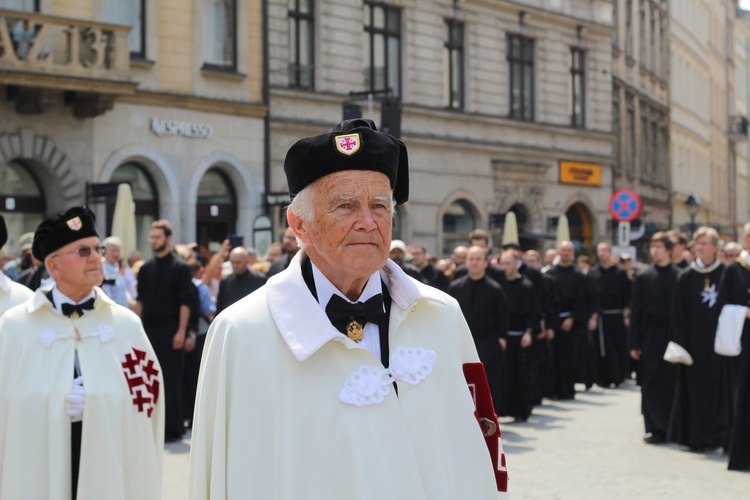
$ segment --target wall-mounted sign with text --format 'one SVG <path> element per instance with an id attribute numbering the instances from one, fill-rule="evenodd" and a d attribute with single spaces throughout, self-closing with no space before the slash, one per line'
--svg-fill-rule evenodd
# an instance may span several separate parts
<path id="1" fill-rule="evenodd" d="M 151 123 L 151 131 L 156 135 L 160 137 L 165 136 L 174 136 L 178 135 L 190 138 L 210 138 L 213 134 L 213 126 L 209 124 L 187 122 L 172 120 L 162 120 L 152 116 Z"/>
<path id="2" fill-rule="evenodd" d="M 601 166 L 594 164 L 570 162 L 566 161 L 560 161 L 560 174 L 559 178 L 561 183 L 597 186 L 601 185 Z"/>

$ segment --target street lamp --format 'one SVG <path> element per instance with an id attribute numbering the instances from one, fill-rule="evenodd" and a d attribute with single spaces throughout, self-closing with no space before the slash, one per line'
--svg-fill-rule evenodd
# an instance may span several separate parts
<path id="1" fill-rule="evenodd" d="M 701 203 L 699 198 L 695 194 L 691 193 L 688 197 L 685 202 L 686 208 L 691 220 L 690 229 L 691 233 L 695 231 L 695 219 L 699 209 Z"/>

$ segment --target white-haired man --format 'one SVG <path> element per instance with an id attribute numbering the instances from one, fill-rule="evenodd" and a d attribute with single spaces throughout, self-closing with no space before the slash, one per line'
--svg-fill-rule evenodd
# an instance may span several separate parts
<path id="1" fill-rule="evenodd" d="M 284 165 L 292 202 L 287 212 L 288 223 L 302 247 L 285 271 L 270 279 L 264 287 L 226 309 L 212 324 L 204 356 L 191 451 L 190 495 L 192 499 L 289 498 L 361 499 L 496 498 L 498 486 L 503 486 L 504 470 L 493 469 L 490 453 L 497 452 L 497 425 L 490 407 L 484 430 L 496 447 L 488 453 L 463 372 L 475 370 L 478 359 L 469 330 L 456 301 L 438 290 L 411 279 L 389 259 L 394 204 L 408 200 L 408 165 L 405 145 L 388 135 L 377 131 L 370 120 L 353 120 L 340 124 L 329 133 L 300 140 L 289 151 Z M 486 393 L 489 389 L 481 381 L 475 387 Z"/>

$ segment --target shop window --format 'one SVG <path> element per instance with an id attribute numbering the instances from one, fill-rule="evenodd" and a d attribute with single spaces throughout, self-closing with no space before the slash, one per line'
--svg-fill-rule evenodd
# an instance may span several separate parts
<path id="1" fill-rule="evenodd" d="M 236 194 L 226 173 L 215 167 L 208 170 L 204 175 L 198 189 L 196 208 L 196 242 L 206 247 L 212 242 L 221 243 L 228 235 L 236 232 L 237 207 Z M 246 246 L 250 246 L 252 235 L 244 235 Z"/>
<path id="2" fill-rule="evenodd" d="M 45 199 L 40 184 L 31 170 L 21 163 L 13 161 L 8 163 L 0 163 L 0 213 L 5 219 L 9 235 L 8 244 L 11 252 L 17 255 L 20 250 L 17 246 L 18 237 L 24 233 L 34 231 L 44 218 L 46 207 Z"/>
<path id="3" fill-rule="evenodd" d="M 151 223 L 159 218 L 159 205 L 158 194 L 152 177 L 144 167 L 137 163 L 130 162 L 119 166 L 112 175 L 110 182 L 129 183 L 131 187 L 135 206 L 136 226 L 136 248 L 147 257 L 150 252 L 149 234 Z M 114 212 L 115 198 L 107 199 L 107 234 L 111 232 L 112 219 Z"/>
<path id="4" fill-rule="evenodd" d="M 442 252 L 444 257 L 449 257 L 456 246 L 462 245 L 466 245 L 468 234 L 478 226 L 478 215 L 472 204 L 465 200 L 455 200 L 443 214 L 442 222 L 443 240 Z"/>

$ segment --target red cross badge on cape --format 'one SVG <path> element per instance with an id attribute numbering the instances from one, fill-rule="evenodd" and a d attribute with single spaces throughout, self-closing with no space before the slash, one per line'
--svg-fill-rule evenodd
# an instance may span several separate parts
<path id="1" fill-rule="evenodd" d="M 348 156 L 352 155 L 357 152 L 360 148 L 361 144 L 361 139 L 359 133 L 354 133 L 352 134 L 348 134 L 335 136 L 335 141 L 337 150 L 341 153 Z"/>
<path id="2" fill-rule="evenodd" d="M 158 376 L 160 371 L 156 368 L 154 360 L 147 358 L 147 352 L 132 347 L 132 351 L 126 354 L 122 363 L 123 373 L 129 388 L 133 404 L 137 408 L 138 412 L 146 412 L 149 419 L 158 401 L 160 386 Z"/>

